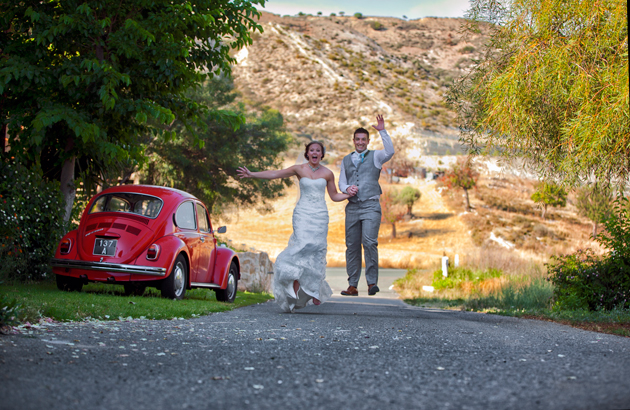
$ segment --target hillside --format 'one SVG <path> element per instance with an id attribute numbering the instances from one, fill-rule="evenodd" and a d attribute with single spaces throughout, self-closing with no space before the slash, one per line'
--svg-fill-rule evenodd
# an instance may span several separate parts
<path id="1" fill-rule="evenodd" d="M 264 12 L 260 21 L 265 30 L 254 35 L 254 43 L 236 54 L 238 62 L 233 71 L 236 85 L 248 102 L 277 108 L 284 116 L 288 130 L 300 138 L 324 140 L 330 153 L 329 162 L 344 154 L 351 148 L 350 139 L 354 128 L 372 125 L 376 112 L 385 115 L 389 132 L 399 145 L 406 145 L 407 156 L 413 161 L 424 154 L 447 154 L 460 152 L 454 113 L 445 107 L 442 96 L 448 85 L 468 67 L 485 38 L 481 35 L 464 40 L 460 33 L 461 19 L 429 18 L 409 21 L 393 18 L 317 17 L 313 16 L 283 17 Z"/>

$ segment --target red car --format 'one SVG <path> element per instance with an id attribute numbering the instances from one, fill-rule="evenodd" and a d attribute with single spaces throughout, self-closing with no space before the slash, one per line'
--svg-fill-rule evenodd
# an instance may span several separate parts
<path id="1" fill-rule="evenodd" d="M 235 252 L 228 248 L 218 246 L 206 207 L 197 198 L 183 191 L 165 187 L 138 185 L 123 185 L 107 189 L 91 199 L 80 221 L 79 228 L 68 233 L 62 239 L 51 262 L 59 290 L 79 291 L 90 281 L 124 285 L 126 294 L 142 294 L 148 285 L 161 290 L 162 296 L 174 299 L 183 299 L 186 289 L 197 288 L 213 288 L 219 301 L 234 302 L 240 273 L 239 260 Z M 224 233 L 226 227 L 221 227 L 215 232 Z"/>

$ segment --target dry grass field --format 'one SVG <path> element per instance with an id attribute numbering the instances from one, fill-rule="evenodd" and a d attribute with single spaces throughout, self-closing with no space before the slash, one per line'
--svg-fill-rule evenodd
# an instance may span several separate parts
<path id="1" fill-rule="evenodd" d="M 382 224 L 379 235 L 379 246 L 380 266 L 386 268 L 428 267 L 431 263 L 436 265 L 444 252 L 465 254 L 471 251 L 474 246 L 465 223 L 446 206 L 441 196 L 435 189 L 435 183 L 426 183 L 422 181 L 415 186 L 422 191 L 422 197 L 413 208 L 413 218 L 397 223 L 397 238 L 391 238 L 391 225 Z M 254 248 L 268 253 L 273 261 L 284 248 L 292 232 L 292 212 L 299 196 L 297 183 L 287 189 L 284 196 L 272 203 L 273 212 L 262 215 L 254 208 L 227 215 L 227 237 L 235 247 Z M 344 215 L 345 202 L 339 203 L 333 202 L 327 197 L 330 220 L 328 239 L 328 266 L 345 266 L 345 242 Z M 388 188 L 388 184 L 383 184 L 384 189 Z"/>
<path id="2" fill-rule="evenodd" d="M 590 238 L 591 226 L 588 220 L 578 216 L 569 196 L 567 208 L 550 210 L 548 220 L 542 220 L 539 211 L 529 197 L 533 191 L 534 181 L 519 177 L 484 172 L 479 180 L 478 187 L 470 192 L 472 212 L 465 212 L 461 190 L 449 191 L 434 181 L 416 179 L 407 181 L 422 192 L 422 196 L 413 208 L 412 215 L 396 223 L 397 237 L 391 238 L 391 225 L 382 222 L 379 237 L 380 266 L 384 268 L 408 268 L 431 269 L 437 268 L 443 255 L 453 258 L 457 253 L 462 264 L 502 268 L 502 264 L 513 265 L 515 259 L 542 265 L 551 255 L 572 252 L 578 248 L 598 246 Z M 235 248 L 254 249 L 268 253 L 272 260 L 285 248 L 292 231 L 292 212 L 299 195 L 297 183 L 285 191 L 285 195 L 270 203 L 271 212 L 261 213 L 255 209 L 235 211 L 226 215 L 221 223 L 228 226 L 226 237 Z M 330 220 L 328 239 L 328 266 L 345 266 L 344 211 L 345 203 L 334 203 L 327 197 Z M 402 189 L 406 184 L 385 184 L 381 178 L 383 189 Z M 507 271 L 520 270 L 505 266 Z M 337 173 L 338 169 L 329 165 Z"/>

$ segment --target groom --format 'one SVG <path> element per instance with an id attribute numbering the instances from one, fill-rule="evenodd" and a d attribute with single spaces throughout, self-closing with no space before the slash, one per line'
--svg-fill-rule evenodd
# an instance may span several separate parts
<path id="1" fill-rule="evenodd" d="M 377 285 L 378 279 L 378 235 L 381 219 L 380 195 L 382 191 L 378 182 L 383 164 L 391 159 L 395 152 L 391 139 L 385 129 L 383 115 L 377 115 L 377 125 L 372 127 L 379 132 L 382 139 L 384 150 L 367 150 L 369 142 L 369 132 L 363 128 L 358 128 L 354 133 L 353 142 L 356 150 L 344 158 L 340 168 L 339 187 L 341 191 L 355 196 L 348 199 L 348 203 L 345 209 L 346 215 L 345 225 L 346 241 L 346 267 L 349 285 L 348 289 L 341 292 L 344 296 L 358 296 L 357 286 L 361 275 L 361 259 L 362 247 L 365 254 L 365 275 L 368 285 L 368 295 L 375 295 L 379 290 Z"/>

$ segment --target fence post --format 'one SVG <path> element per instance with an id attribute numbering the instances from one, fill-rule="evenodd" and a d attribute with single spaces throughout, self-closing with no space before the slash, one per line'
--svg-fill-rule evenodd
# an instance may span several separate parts
<path id="1" fill-rule="evenodd" d="M 443 277 L 448 277 L 448 271 L 449 259 L 447 256 L 443 256 L 442 259 L 442 273 Z"/>

